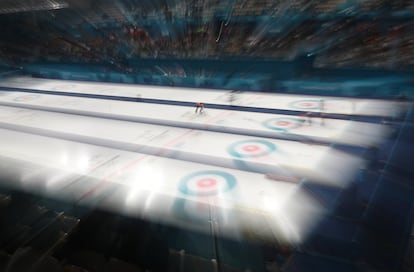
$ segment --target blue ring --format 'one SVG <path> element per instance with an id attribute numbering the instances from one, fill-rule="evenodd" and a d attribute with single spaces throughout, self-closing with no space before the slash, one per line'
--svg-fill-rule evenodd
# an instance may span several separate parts
<path id="1" fill-rule="evenodd" d="M 277 150 L 276 146 L 272 143 L 267 141 L 261 140 L 243 140 L 245 141 L 240 141 L 233 144 L 229 147 L 227 149 L 228 153 L 234 157 L 239 158 L 244 158 L 259 157 L 265 155 L 266 155 Z M 237 146 L 238 146 L 245 143 L 256 143 L 265 145 L 268 149 L 268 151 L 260 152 L 262 153 L 250 155 L 242 154 L 236 150 Z"/>
<path id="2" fill-rule="evenodd" d="M 303 119 L 294 118 L 288 117 L 283 117 L 281 118 L 274 118 L 266 120 L 262 123 L 263 126 L 269 129 L 278 131 L 287 132 L 291 129 L 294 129 L 300 127 L 304 121 Z M 290 120 L 295 122 L 296 123 L 293 127 L 287 128 L 279 128 L 272 125 L 271 123 L 278 121 L 279 120 Z"/>
<path id="3" fill-rule="evenodd" d="M 190 189 L 187 185 L 189 181 L 195 177 L 205 175 L 215 175 L 222 176 L 226 181 L 227 185 L 225 189 L 221 192 L 225 192 L 231 190 L 236 184 L 236 178 L 232 175 L 228 173 L 221 171 L 213 170 L 210 170 L 206 171 L 201 171 L 193 173 L 184 177 L 181 181 L 178 188 L 180 192 L 186 195 L 199 196 L 205 196 L 217 194 L 217 192 L 198 192 Z"/>
<path id="4" fill-rule="evenodd" d="M 313 110 L 320 109 L 319 102 L 320 104 L 320 100 L 310 99 L 306 100 L 302 100 L 294 101 L 290 103 L 289 104 L 290 107 L 296 109 L 304 110 L 308 110 L 312 109 Z M 296 104 L 301 103 L 303 102 L 308 102 L 315 103 L 316 105 L 312 107 L 307 107 L 307 108 L 296 106 Z"/>

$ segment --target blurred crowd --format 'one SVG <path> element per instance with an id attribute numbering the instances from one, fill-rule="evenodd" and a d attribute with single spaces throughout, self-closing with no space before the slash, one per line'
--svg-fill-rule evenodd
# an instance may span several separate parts
<path id="1" fill-rule="evenodd" d="M 308 0 L 275 1 L 267 0 L 234 0 L 230 1 L 208 0 L 158 0 L 150 1 L 118 0 L 116 1 L 92 1 L 87 5 L 80 7 L 74 4 L 66 9 L 23 14 L 16 19 L 16 14 L 0 15 L 0 22 L 4 29 L 0 46 L 0 58 L 9 58 L 12 62 L 33 61 L 56 61 L 102 63 L 124 63 L 131 59 L 148 58 L 203 59 L 230 58 L 251 58 L 289 60 L 304 56 L 315 58 L 314 65 L 318 67 L 366 67 L 392 69 L 410 67 L 414 65 L 414 22 L 411 18 L 414 13 L 414 2 L 407 0 L 328 0 L 324 1 Z"/>

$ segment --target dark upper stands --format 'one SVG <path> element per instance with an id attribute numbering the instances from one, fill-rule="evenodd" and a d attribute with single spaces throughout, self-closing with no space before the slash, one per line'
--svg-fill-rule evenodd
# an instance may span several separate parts
<path id="1" fill-rule="evenodd" d="M 217 1 L 150 1 L 152 2 L 126 0 L 110 1 L 86 1 L 81 5 L 79 1 L 67 0 L 69 6 L 45 11 L 40 8 L 34 13 L 19 13 L 18 17 L 10 11 L 7 15 L 7 5 L 3 9 L 3 14 L 0 18 L 3 29 L 0 56 L 13 64 L 40 61 L 54 62 L 59 61 L 72 62 L 105 63 L 128 72 L 128 60 L 146 58 L 203 59 L 228 58 L 259 58 L 283 60 L 291 60 L 304 55 L 316 56 L 315 63 L 316 67 L 364 67 L 394 69 L 411 69 L 414 61 L 414 24 L 410 19 L 414 11 L 414 5 L 409 1 L 398 0 L 388 1 L 379 0 L 361 1 L 330 0 L 326 1 L 273 1 L 265 0 L 245 1 L 239 0 Z"/>

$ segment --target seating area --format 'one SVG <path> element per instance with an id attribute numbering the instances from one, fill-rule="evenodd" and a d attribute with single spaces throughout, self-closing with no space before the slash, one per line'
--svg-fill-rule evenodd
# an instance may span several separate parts
<path id="1" fill-rule="evenodd" d="M 0 19 L 6 30 L 1 37 L 9 44 L 0 48 L 0 55 L 13 65 L 22 62 L 70 62 L 108 65 L 108 68 L 124 72 L 136 71 L 130 60 L 151 59 L 175 59 L 179 60 L 231 58 L 246 59 L 267 59 L 291 61 L 304 56 L 315 56 L 315 67 L 347 68 L 413 69 L 413 23 L 409 19 L 414 11 L 412 3 L 400 0 L 386 1 L 379 0 L 361 1 L 309 1 L 305 4 L 301 1 L 278 1 L 274 2 L 265 0 L 245 1 L 156 1 L 146 4 L 135 1 L 120 0 L 115 4 L 103 1 L 87 1 L 83 5 L 71 0 L 68 7 L 44 12 L 41 7 L 36 14 L 36 25 L 32 24 L 31 13 L 22 13 L 18 20 L 11 14 L 5 14 Z"/>
<path id="2" fill-rule="evenodd" d="M 121 271 L 130 272 L 153 271 L 169 271 L 173 272 L 190 271 L 214 271 L 236 272 L 241 270 L 207 258 L 188 254 L 183 250 L 169 248 L 166 244 L 166 226 L 159 226 L 137 219 L 129 218 L 97 210 L 90 210 L 80 207 L 71 207 L 67 204 L 58 202 L 32 195 L 13 192 L 3 192 L 0 196 L 1 239 L 0 244 L 0 271 L 14 272 L 35 271 L 46 271 L 57 272 L 61 271 L 80 272 L 112 272 Z M 58 209 L 65 209 L 67 212 L 57 212 Z"/>

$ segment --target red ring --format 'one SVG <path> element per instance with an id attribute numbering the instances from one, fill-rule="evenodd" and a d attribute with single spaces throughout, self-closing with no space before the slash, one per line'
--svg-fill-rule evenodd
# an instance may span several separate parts
<path id="1" fill-rule="evenodd" d="M 276 124 L 278 126 L 287 126 L 291 125 L 291 122 L 287 121 L 277 121 Z"/>
<path id="2" fill-rule="evenodd" d="M 246 145 L 248 146 L 244 146 L 243 149 L 242 147 L 243 151 L 248 152 L 254 152 L 260 150 L 260 149 L 261 148 L 256 145 Z"/>
<path id="3" fill-rule="evenodd" d="M 197 186 L 203 188 L 212 187 L 216 185 L 217 183 L 217 181 L 215 179 L 211 178 L 204 178 L 197 181 Z"/>
<path id="4" fill-rule="evenodd" d="M 302 102 L 300 105 L 300 106 L 305 107 L 309 107 L 314 106 L 312 102 Z"/>

